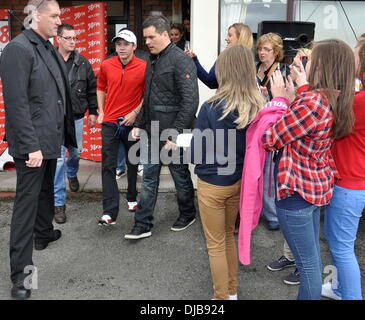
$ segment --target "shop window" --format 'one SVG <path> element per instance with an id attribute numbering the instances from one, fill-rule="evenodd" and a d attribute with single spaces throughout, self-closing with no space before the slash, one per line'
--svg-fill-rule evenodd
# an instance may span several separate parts
<path id="1" fill-rule="evenodd" d="M 364 13 L 365 1 L 320 1 L 294 0 L 294 19 L 297 21 L 307 21 L 316 23 L 315 32 L 315 40 L 321 40 L 331 38 L 338 38 L 348 43 L 351 47 L 355 46 L 358 37 L 365 32 L 364 17 Z"/>
<path id="2" fill-rule="evenodd" d="M 235 23 L 243 23 L 249 26 L 255 35 L 257 32 L 258 25 L 261 21 L 270 20 L 287 20 L 287 0 L 220 0 L 220 9 L 221 13 L 220 22 L 220 39 L 219 43 L 221 52 L 226 46 L 225 39 L 227 35 L 227 31 L 229 26 Z"/>

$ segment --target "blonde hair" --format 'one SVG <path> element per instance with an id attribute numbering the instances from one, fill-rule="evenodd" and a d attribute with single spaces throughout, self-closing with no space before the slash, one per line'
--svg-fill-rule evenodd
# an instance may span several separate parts
<path id="1" fill-rule="evenodd" d="M 250 49 L 252 49 L 253 45 L 253 37 L 251 29 L 246 25 L 242 23 L 234 23 L 234 24 L 230 26 L 228 30 L 232 28 L 234 28 L 237 36 L 238 42 L 237 40 L 237 45 L 241 45 Z"/>
<path id="2" fill-rule="evenodd" d="M 251 50 L 241 45 L 236 45 L 223 51 L 219 56 L 216 63 L 216 75 L 219 86 L 214 96 L 207 103 L 217 103 L 215 107 L 225 103 L 222 117 L 219 119 L 221 120 L 228 116 L 231 112 L 238 112 L 238 117 L 235 122 L 237 125 L 237 129 L 243 128 L 250 124 L 256 116 L 259 110 L 264 106 L 265 102 L 264 98 L 257 88 L 256 77 L 256 72 L 253 54 Z"/>
<path id="3" fill-rule="evenodd" d="M 329 39 L 321 41 L 315 43 L 311 55 L 311 65 L 308 77 L 309 85 L 309 90 L 321 90 L 329 101 L 334 114 L 333 136 L 336 140 L 351 133 L 354 124 L 353 103 L 354 92 L 355 64 L 354 55 L 352 49 L 343 41 L 336 39 Z"/>
<path id="4" fill-rule="evenodd" d="M 275 61 L 280 62 L 283 60 L 284 56 L 284 46 L 282 38 L 278 34 L 274 33 L 266 33 L 268 34 L 263 34 L 258 40 L 256 46 L 257 50 L 266 42 L 272 43 L 273 47 L 274 55 L 276 56 Z"/>
<path id="5" fill-rule="evenodd" d="M 297 49 L 297 55 L 299 55 L 299 57 L 307 57 L 311 56 L 312 49 L 306 48 L 305 47 Z"/>

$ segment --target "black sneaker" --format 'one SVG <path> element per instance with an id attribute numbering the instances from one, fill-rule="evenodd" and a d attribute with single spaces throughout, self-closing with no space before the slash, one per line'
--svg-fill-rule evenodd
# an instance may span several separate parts
<path id="1" fill-rule="evenodd" d="M 279 259 L 272 262 L 268 265 L 267 264 L 267 268 L 271 271 L 279 271 L 285 268 L 289 267 L 293 267 L 295 266 L 295 262 L 296 261 L 287 259 L 285 256 L 281 256 Z"/>
<path id="2" fill-rule="evenodd" d="M 176 220 L 176 221 L 171 228 L 172 231 L 176 231 L 176 232 L 184 230 L 194 223 L 196 219 L 195 217 L 190 218 L 180 217 Z"/>
<path id="3" fill-rule="evenodd" d="M 127 234 L 123 237 L 126 239 L 131 240 L 135 240 L 150 237 L 152 234 L 149 228 L 144 227 L 135 225 L 130 233 Z"/>
<path id="4" fill-rule="evenodd" d="M 283 278 L 283 282 L 286 284 L 291 285 L 299 285 L 300 283 L 300 275 L 298 269 L 296 268 L 294 272 L 291 273 L 287 276 Z"/>

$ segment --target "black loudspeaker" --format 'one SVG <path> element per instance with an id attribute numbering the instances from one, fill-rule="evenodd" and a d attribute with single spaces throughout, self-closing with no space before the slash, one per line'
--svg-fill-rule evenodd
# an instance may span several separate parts
<path id="1" fill-rule="evenodd" d="M 279 34 L 282 38 L 284 42 L 285 57 L 292 57 L 296 55 L 296 49 L 300 48 L 305 46 L 314 40 L 315 28 L 315 22 L 283 21 L 262 21 L 258 26 L 257 40 L 261 35 L 271 32 Z"/>

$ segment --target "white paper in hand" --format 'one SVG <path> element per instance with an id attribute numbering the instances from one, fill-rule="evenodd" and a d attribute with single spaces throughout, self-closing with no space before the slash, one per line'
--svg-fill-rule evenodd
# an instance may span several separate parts
<path id="1" fill-rule="evenodd" d="M 177 136 L 176 145 L 179 147 L 190 147 L 191 140 L 193 135 L 192 133 L 183 133 L 185 134 L 180 134 Z"/>

